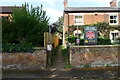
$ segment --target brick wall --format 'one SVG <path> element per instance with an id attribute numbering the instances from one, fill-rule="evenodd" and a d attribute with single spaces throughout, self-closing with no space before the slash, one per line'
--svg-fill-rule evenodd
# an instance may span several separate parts
<path id="1" fill-rule="evenodd" d="M 111 45 L 112 46 L 108 45 L 103 45 L 105 46 L 99 45 L 95 45 L 97 46 L 71 46 L 70 49 L 70 63 L 74 68 L 78 68 L 85 67 L 87 65 L 89 65 L 91 67 L 95 67 L 110 66 L 118 66 L 118 60 L 119 62 L 118 57 L 118 53 L 120 53 L 119 46 L 113 45 L 115 46 Z"/>
<path id="2" fill-rule="evenodd" d="M 73 15 L 69 15 L 69 25 L 73 25 L 74 23 L 74 16 Z"/>
<path id="3" fill-rule="evenodd" d="M 84 25 L 86 25 L 95 23 L 100 22 L 109 22 L 109 14 L 105 13 L 101 13 L 100 12 L 96 13 L 83 13 L 84 17 L 83 21 L 84 19 Z M 74 15 L 68 14 L 70 15 L 66 14 L 65 15 L 64 22 L 64 26 L 69 26 L 67 25 L 71 26 L 69 25 L 74 25 Z M 119 25 L 120 23 L 120 13 L 119 15 Z M 111 11 L 111 13 L 112 13 L 112 12 Z"/>
<path id="4" fill-rule="evenodd" d="M 88 15 L 84 15 L 84 25 L 91 24 L 99 22 L 101 22 L 105 21 L 105 15 L 101 14 L 91 14 L 93 15 L 86 14 Z M 107 22 L 108 22 L 108 18 L 110 17 L 106 17 Z"/>
<path id="5" fill-rule="evenodd" d="M 29 70 L 41 69 L 45 69 L 46 67 L 46 51 L 44 50 L 38 50 L 33 53 L 2 53 L 2 66 L 3 70 L 7 70 L 5 69 L 10 70 L 14 70 L 12 69 L 18 70 L 22 70 L 26 69 L 24 70 L 31 69 Z"/>

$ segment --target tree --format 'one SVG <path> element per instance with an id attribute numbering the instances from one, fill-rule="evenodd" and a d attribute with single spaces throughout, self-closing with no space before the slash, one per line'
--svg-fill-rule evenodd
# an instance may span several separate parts
<path id="1" fill-rule="evenodd" d="M 53 24 L 57 26 L 58 31 L 61 32 L 63 31 L 63 27 L 64 19 L 62 15 L 61 17 L 59 17 L 57 21 L 53 23 Z"/>
<path id="2" fill-rule="evenodd" d="M 11 20 L 13 24 L 13 25 L 16 29 L 17 33 L 16 34 L 18 41 L 20 41 L 20 43 L 25 42 L 29 42 L 33 44 L 35 46 L 43 46 L 44 36 L 44 32 L 48 31 L 48 26 L 47 28 L 49 19 L 46 15 L 46 12 L 41 8 L 43 8 L 42 4 L 39 8 L 39 6 L 35 7 L 32 6 L 32 4 L 30 8 L 29 5 L 25 3 L 26 4 L 21 6 L 23 7 L 19 9 L 14 9 L 13 14 L 11 16 Z"/>
<path id="3" fill-rule="evenodd" d="M 106 36 L 108 39 L 110 31 L 111 27 L 110 27 L 109 23 L 103 22 L 99 22 L 95 24 L 91 24 L 90 26 L 97 26 L 99 32 L 99 36 L 101 36 L 105 38 Z"/>
<path id="4" fill-rule="evenodd" d="M 17 43 L 18 42 L 17 39 L 17 34 L 16 36 L 17 32 L 16 29 L 13 24 L 13 23 L 8 20 L 2 19 L 2 43 Z"/>

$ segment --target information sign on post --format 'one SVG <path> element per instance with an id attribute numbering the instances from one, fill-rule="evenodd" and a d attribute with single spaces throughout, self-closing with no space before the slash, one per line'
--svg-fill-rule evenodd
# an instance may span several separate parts
<path id="1" fill-rule="evenodd" d="M 79 44 L 80 43 L 80 39 L 76 39 L 76 43 Z"/>
<path id="2" fill-rule="evenodd" d="M 84 44 L 87 45 L 93 45 L 97 44 L 97 27 L 95 26 L 85 26 L 84 29 Z"/>
<path id="3" fill-rule="evenodd" d="M 47 44 L 47 51 L 51 51 L 52 49 L 52 44 Z"/>

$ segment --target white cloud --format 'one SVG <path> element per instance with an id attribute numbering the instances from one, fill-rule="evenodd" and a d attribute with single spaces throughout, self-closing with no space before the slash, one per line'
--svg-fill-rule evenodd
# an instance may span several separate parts
<path id="1" fill-rule="evenodd" d="M 18 0 L 20 1 L 14 0 L 0 0 L 2 2 L 46 2 L 50 3 L 59 2 L 63 2 L 65 0 Z M 68 2 L 96 2 L 101 3 L 113 1 L 111 0 L 68 0 Z M 120 0 L 116 0 L 119 1 L 120 1 Z"/>
<path id="2" fill-rule="evenodd" d="M 2 2 L 45 2 L 52 6 L 54 6 L 55 2 L 63 2 L 65 0 L 18 0 L 20 1 L 14 0 L 0 0 Z M 109 2 L 113 1 L 111 0 L 68 0 L 68 2 L 94 2 L 100 4 L 107 4 L 108 6 Z M 116 0 L 119 1 L 120 1 L 120 0 Z"/>
<path id="3" fill-rule="evenodd" d="M 49 8 L 44 8 L 44 9 L 46 12 L 49 17 L 50 15 L 50 22 L 52 22 L 52 23 L 56 21 L 57 21 L 58 17 L 62 16 L 63 14 L 63 12 L 57 9 Z"/>
<path id="4" fill-rule="evenodd" d="M 14 2 L 18 3 L 23 2 L 21 3 L 28 2 L 39 2 L 37 3 L 41 2 L 39 3 L 43 2 L 47 3 L 52 6 L 54 6 L 54 5 L 56 1 L 54 0 L 18 0 L 20 1 L 14 0 L 0 0 L 0 2 Z"/>
<path id="5" fill-rule="evenodd" d="M 49 2 L 47 3 L 57 2 L 54 0 L 18 0 L 20 1 L 14 0 L 0 0 L 2 2 Z"/>

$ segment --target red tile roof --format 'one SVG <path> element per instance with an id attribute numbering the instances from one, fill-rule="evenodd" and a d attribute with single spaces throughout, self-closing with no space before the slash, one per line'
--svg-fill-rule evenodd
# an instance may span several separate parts
<path id="1" fill-rule="evenodd" d="M 68 7 L 64 9 L 64 12 L 120 12 L 120 8 L 108 7 Z"/>
<path id="2" fill-rule="evenodd" d="M 12 13 L 14 8 L 23 8 L 20 6 L 0 6 L 0 13 Z"/>

